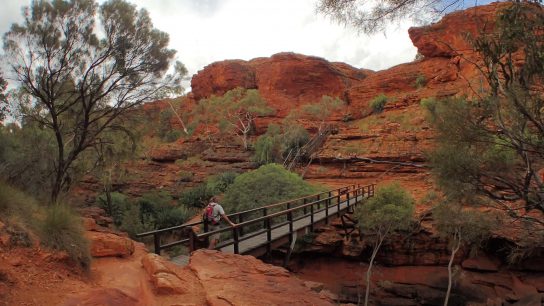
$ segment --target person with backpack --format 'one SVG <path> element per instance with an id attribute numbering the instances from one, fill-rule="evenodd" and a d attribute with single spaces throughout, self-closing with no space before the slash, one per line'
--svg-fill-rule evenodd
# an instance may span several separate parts
<path id="1" fill-rule="evenodd" d="M 204 213 L 204 221 L 208 223 L 208 231 L 214 231 L 220 229 L 220 220 L 223 219 L 229 223 L 231 227 L 235 227 L 238 225 L 231 221 L 225 213 L 224 209 L 221 205 L 217 203 L 217 199 L 215 196 L 210 199 L 209 203 L 206 207 Z M 216 233 L 209 236 L 209 244 L 208 249 L 214 249 L 218 242 L 220 237 L 220 233 Z"/>

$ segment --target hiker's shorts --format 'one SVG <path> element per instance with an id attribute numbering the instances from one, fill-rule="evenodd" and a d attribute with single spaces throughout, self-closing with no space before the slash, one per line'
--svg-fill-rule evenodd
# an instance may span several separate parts
<path id="1" fill-rule="evenodd" d="M 209 224 L 208 229 L 209 231 L 213 231 L 217 230 L 221 228 L 219 224 L 213 225 L 214 224 Z M 220 233 L 215 233 L 217 234 L 211 234 L 213 235 L 209 236 L 209 241 L 217 240 L 217 242 L 220 238 Z"/>

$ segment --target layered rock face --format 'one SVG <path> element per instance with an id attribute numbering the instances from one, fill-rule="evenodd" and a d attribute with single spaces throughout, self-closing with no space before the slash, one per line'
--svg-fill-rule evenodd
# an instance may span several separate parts
<path id="1" fill-rule="evenodd" d="M 192 93 L 195 99 L 207 98 L 213 95 L 223 95 L 226 91 L 239 87 L 250 89 L 258 89 L 263 98 L 273 107 L 279 111 L 279 116 L 284 116 L 292 109 L 302 104 L 316 103 L 325 95 L 344 99 L 348 88 L 354 83 L 364 79 L 372 71 L 355 68 L 343 63 L 331 63 L 321 58 L 314 57 L 291 53 L 278 53 L 269 58 L 258 58 L 250 61 L 230 60 L 210 64 L 193 76 L 191 81 Z"/>

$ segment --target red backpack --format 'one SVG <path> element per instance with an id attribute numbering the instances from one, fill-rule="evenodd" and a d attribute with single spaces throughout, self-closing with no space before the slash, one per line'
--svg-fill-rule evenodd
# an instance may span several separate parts
<path id="1" fill-rule="evenodd" d="M 205 211 L 204 217 L 205 219 L 206 220 L 212 224 L 216 224 L 219 222 L 216 222 L 213 213 L 213 209 L 216 204 L 214 203 L 209 203 L 206 208 Z"/>

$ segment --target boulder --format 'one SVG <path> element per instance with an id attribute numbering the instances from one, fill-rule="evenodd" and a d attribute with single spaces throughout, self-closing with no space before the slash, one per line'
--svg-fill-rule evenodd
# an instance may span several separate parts
<path id="1" fill-rule="evenodd" d="M 134 243 L 131 239 L 117 235 L 112 233 L 100 232 L 92 232 L 88 231 L 85 235 L 90 241 L 91 256 L 96 257 L 106 257 L 111 256 L 126 257 L 132 255 L 134 251 Z"/>
<path id="2" fill-rule="evenodd" d="M 174 274 L 167 272 L 159 272 L 154 274 L 151 278 L 152 282 L 157 294 L 183 294 L 187 292 L 187 286 L 185 286 L 184 282 Z"/>
<path id="3" fill-rule="evenodd" d="M 199 250 L 192 253 L 188 267 L 196 274 L 206 292 L 206 300 L 209 305 L 302 305 L 333 305 L 328 296 L 321 298 L 318 293 L 306 287 L 302 281 L 290 275 L 288 271 L 283 268 L 266 264 L 254 257 L 222 253 L 217 251 L 205 250 Z"/>
<path id="4" fill-rule="evenodd" d="M 159 255 L 151 253 L 150 253 L 143 256 L 141 261 L 142 265 L 148 274 L 149 275 L 151 276 L 157 273 L 164 272 L 168 272 L 169 270 L 164 263 L 164 258 L 163 258 Z"/>

